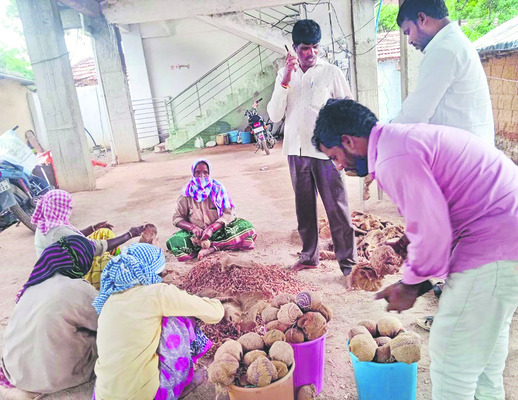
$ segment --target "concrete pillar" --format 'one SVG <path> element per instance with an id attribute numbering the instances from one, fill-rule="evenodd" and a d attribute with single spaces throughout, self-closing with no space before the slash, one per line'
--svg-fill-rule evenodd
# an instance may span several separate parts
<path id="1" fill-rule="evenodd" d="M 378 115 L 379 106 L 378 99 L 377 57 L 376 47 L 375 18 L 374 2 L 371 0 L 352 0 L 351 4 L 352 8 L 352 16 L 355 64 L 356 85 L 357 93 L 357 101 L 369 108 L 374 113 Z"/>
<path id="2" fill-rule="evenodd" d="M 401 77 L 401 91 L 402 101 L 404 101 L 408 95 L 410 93 L 415 89 L 417 82 L 419 71 L 419 67 L 422 57 L 421 53 L 408 43 L 408 37 L 404 35 L 400 28 L 400 55 Z M 400 6 L 405 0 L 399 0 Z"/>
<path id="3" fill-rule="evenodd" d="M 134 111 L 140 148 L 147 148 L 155 146 L 159 143 L 158 128 L 155 112 L 153 99 L 140 30 L 139 24 L 131 24 L 128 32 L 121 32 L 123 42 L 125 51 L 125 59 L 128 72 L 130 93 L 133 104 Z"/>
<path id="4" fill-rule="evenodd" d="M 60 187 L 71 192 L 95 189 L 95 181 L 86 139 L 67 49 L 59 13 L 55 0 L 16 0 L 23 27 L 41 106 L 43 116 L 48 136 L 48 143 L 54 159 Z"/>
<path id="5" fill-rule="evenodd" d="M 122 52 L 119 43 L 119 32 L 117 27 L 108 24 L 105 18 L 101 17 L 91 19 L 94 42 L 95 56 L 98 73 L 98 80 L 102 87 L 107 107 L 116 157 L 118 163 L 124 163 L 140 161 L 140 152 L 130 96 Z"/>

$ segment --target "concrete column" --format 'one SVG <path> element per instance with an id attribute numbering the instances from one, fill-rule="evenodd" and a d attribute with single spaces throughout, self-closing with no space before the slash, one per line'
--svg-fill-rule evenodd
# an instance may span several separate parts
<path id="1" fill-rule="evenodd" d="M 121 32 L 123 42 L 125 51 L 125 59 L 128 72 L 130 93 L 132 98 L 140 148 L 146 148 L 153 147 L 159 143 L 157 117 L 153 115 L 154 107 L 153 97 L 150 84 L 139 24 L 131 24 L 128 32 Z"/>
<path id="2" fill-rule="evenodd" d="M 352 0 L 352 18 L 354 47 L 356 84 L 357 94 L 357 101 L 364 105 L 377 115 L 379 107 L 378 97 L 377 58 L 376 45 L 374 1 L 370 0 Z"/>
<path id="3" fill-rule="evenodd" d="M 408 95 L 410 93 L 415 89 L 417 82 L 419 71 L 419 67 L 422 56 L 420 52 L 408 44 L 408 37 L 404 35 L 400 28 L 400 54 L 401 76 L 401 91 L 402 101 L 404 101 Z M 400 6 L 404 0 L 399 0 Z"/>
<path id="4" fill-rule="evenodd" d="M 60 187 L 71 192 L 95 189 L 95 181 L 86 139 L 67 49 L 59 13 L 55 0 L 16 0 L 22 23 L 36 83 L 48 137 L 48 143 L 54 159 Z"/>
<path id="5" fill-rule="evenodd" d="M 105 18 L 102 16 L 91 20 L 94 40 L 95 55 L 98 72 L 98 80 L 102 87 L 106 102 L 112 133 L 114 148 L 118 163 L 124 163 L 140 161 L 140 152 L 130 96 L 122 52 L 119 45 L 119 32 L 117 27 L 108 24 Z"/>

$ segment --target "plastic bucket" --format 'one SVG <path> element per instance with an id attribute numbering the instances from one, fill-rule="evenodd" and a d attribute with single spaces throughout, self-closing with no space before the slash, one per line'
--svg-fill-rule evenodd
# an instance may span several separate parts
<path id="1" fill-rule="evenodd" d="M 320 393 L 323 387 L 324 377 L 324 368 L 326 335 L 323 336 L 311 341 L 300 343 L 290 343 L 294 351 L 294 358 L 297 365 L 297 368 L 294 373 L 293 383 L 295 390 L 301 386 L 311 384 L 315 384 L 316 392 L 317 396 Z"/>
<path id="2" fill-rule="evenodd" d="M 216 137 L 216 141 L 217 145 L 224 145 L 225 143 L 225 134 L 218 134 Z"/>
<path id="3" fill-rule="evenodd" d="M 271 384 L 264 387 L 252 388 L 246 388 L 233 385 L 229 387 L 228 392 L 230 400 L 294 400 L 295 396 L 294 392 L 293 379 L 296 360 L 291 367 L 287 375 L 279 380 Z"/>
<path id="4" fill-rule="evenodd" d="M 244 132 L 240 132 L 241 138 L 243 144 L 247 144 L 251 143 L 251 136 L 250 132 L 246 132 L 242 131 Z"/>
<path id="5" fill-rule="evenodd" d="M 239 134 L 239 131 L 235 130 L 237 131 L 232 131 L 228 132 L 228 133 L 230 140 L 231 143 L 237 143 Z"/>
<path id="6" fill-rule="evenodd" d="M 399 362 L 386 364 L 382 363 L 366 362 L 359 361 L 355 355 L 350 352 L 357 388 L 359 400 L 415 400 L 417 388 L 417 363 L 407 364 Z"/>

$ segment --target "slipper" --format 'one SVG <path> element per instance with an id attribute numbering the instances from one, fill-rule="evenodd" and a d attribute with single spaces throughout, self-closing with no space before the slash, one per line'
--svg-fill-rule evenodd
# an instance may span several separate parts
<path id="1" fill-rule="evenodd" d="M 433 324 L 434 316 L 426 316 L 424 317 L 416 318 L 415 323 L 420 327 L 425 330 L 430 331 L 432 324 Z"/>

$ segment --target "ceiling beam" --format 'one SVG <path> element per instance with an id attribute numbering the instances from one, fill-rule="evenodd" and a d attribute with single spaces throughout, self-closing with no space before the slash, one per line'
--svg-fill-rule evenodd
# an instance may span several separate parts
<path id="1" fill-rule="evenodd" d="M 154 22 L 167 20 L 231 12 L 237 12 L 249 9 L 254 9 L 284 5 L 292 5 L 297 0 L 227 0 L 223 1 L 209 0 L 129 0 L 122 1 L 117 0 L 102 0 L 102 12 L 110 23 L 117 24 L 121 23 L 125 24 Z M 317 0 L 307 0 L 308 3 L 313 3 Z"/>
<path id="2" fill-rule="evenodd" d="M 96 18 L 101 15 L 99 2 L 95 0 L 58 0 L 58 2 L 83 14 L 89 17 Z"/>

